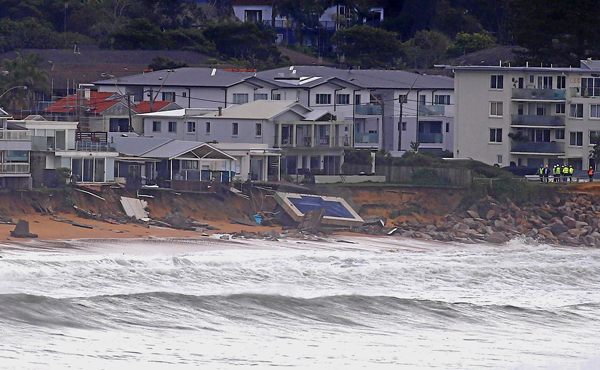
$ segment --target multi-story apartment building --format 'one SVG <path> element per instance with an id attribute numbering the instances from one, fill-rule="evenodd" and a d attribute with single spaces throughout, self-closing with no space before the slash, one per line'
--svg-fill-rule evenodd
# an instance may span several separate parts
<path id="1" fill-rule="evenodd" d="M 461 67 L 448 67 L 455 72 L 455 109 L 454 155 L 458 158 L 470 158 L 494 165 L 504 166 L 511 165 L 537 167 L 544 165 L 566 164 L 582 170 L 595 165 L 589 157 L 593 145 L 600 136 L 600 62 L 588 60 L 582 61 L 579 68 L 479 66 Z"/>

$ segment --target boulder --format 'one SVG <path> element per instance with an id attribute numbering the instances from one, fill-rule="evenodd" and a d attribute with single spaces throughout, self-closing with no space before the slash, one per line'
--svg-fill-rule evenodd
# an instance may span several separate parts
<path id="1" fill-rule="evenodd" d="M 505 234 L 498 232 L 494 232 L 486 237 L 485 240 L 486 242 L 494 244 L 502 244 L 508 241 L 509 241 L 509 239 Z"/>
<path id="2" fill-rule="evenodd" d="M 470 217 L 475 218 L 480 218 L 479 213 L 477 211 L 473 210 L 467 210 L 466 212 Z"/>
<path id="3" fill-rule="evenodd" d="M 554 236 L 557 236 L 569 230 L 569 228 L 563 224 L 558 222 L 556 222 L 549 226 L 549 228 L 550 230 Z"/>
<path id="4" fill-rule="evenodd" d="M 568 216 L 563 216 L 562 219 L 563 224 L 569 228 L 575 228 L 576 224 L 576 220 L 572 217 Z"/>

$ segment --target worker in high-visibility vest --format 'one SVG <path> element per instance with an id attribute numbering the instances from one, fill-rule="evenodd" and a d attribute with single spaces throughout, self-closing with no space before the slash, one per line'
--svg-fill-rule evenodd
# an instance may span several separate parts
<path id="1" fill-rule="evenodd" d="M 573 182 L 572 176 L 574 172 L 573 166 L 571 165 L 570 165 L 568 170 L 569 172 L 568 171 L 569 181 L 572 182 Z"/>
<path id="2" fill-rule="evenodd" d="M 592 166 L 591 165 L 588 171 L 589 181 L 589 182 L 593 182 L 594 170 Z"/>
<path id="3" fill-rule="evenodd" d="M 561 170 L 562 174 L 563 182 L 566 182 L 568 177 L 569 171 L 569 170 L 568 166 L 564 165 L 563 165 Z"/>

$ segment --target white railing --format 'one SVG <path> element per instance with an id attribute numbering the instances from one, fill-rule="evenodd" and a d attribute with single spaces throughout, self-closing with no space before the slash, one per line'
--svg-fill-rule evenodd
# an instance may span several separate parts
<path id="1" fill-rule="evenodd" d="M 0 140 L 5 141 L 30 141 L 31 139 L 30 131 L 28 130 L 14 130 L 4 131 L 0 130 Z"/>
<path id="2" fill-rule="evenodd" d="M 27 163 L 4 163 L 0 164 L 0 173 L 19 174 L 25 174 L 30 173 L 30 165 Z"/>

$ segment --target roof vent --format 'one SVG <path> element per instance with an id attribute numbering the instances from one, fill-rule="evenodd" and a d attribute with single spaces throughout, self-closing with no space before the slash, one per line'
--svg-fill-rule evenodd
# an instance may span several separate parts
<path id="1" fill-rule="evenodd" d="M 211 77 L 214 76 L 215 76 L 217 69 L 215 68 L 214 67 L 211 73 Z"/>

